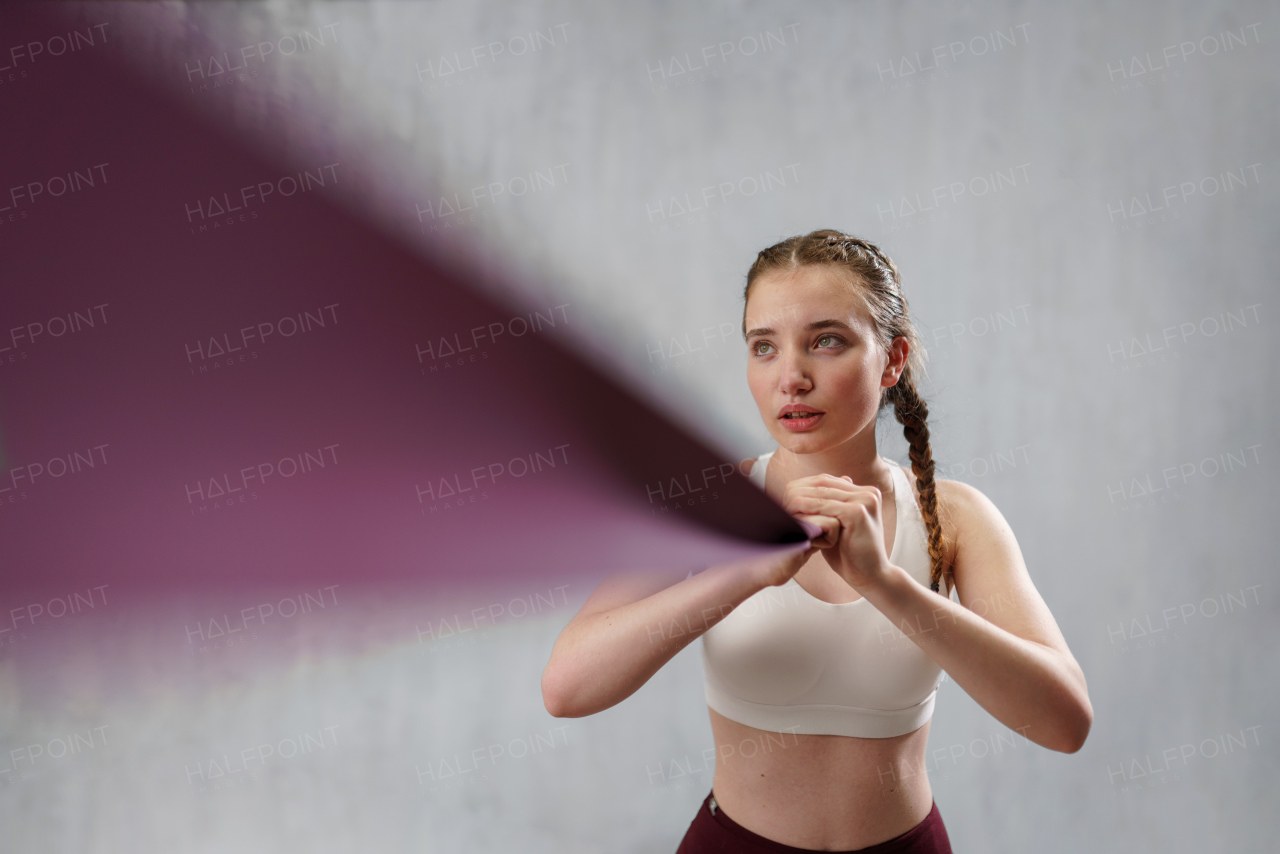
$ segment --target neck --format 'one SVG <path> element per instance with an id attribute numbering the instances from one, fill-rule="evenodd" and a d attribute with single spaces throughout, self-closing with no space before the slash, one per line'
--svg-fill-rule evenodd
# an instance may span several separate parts
<path id="1" fill-rule="evenodd" d="M 839 445 L 814 453 L 796 453 L 780 445 L 772 459 L 779 463 L 787 481 L 823 473 L 840 477 L 849 476 L 855 484 L 875 486 L 886 496 L 892 493 L 892 473 L 888 464 L 880 458 L 874 440 L 874 432 L 856 436 Z"/>

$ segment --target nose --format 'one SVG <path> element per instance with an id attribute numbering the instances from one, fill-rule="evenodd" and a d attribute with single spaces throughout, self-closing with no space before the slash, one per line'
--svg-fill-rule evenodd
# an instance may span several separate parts
<path id="1" fill-rule="evenodd" d="M 812 388 L 812 382 L 809 372 L 809 364 L 803 353 L 793 350 L 782 355 L 779 361 L 780 365 L 779 387 L 781 391 L 789 397 Z"/>

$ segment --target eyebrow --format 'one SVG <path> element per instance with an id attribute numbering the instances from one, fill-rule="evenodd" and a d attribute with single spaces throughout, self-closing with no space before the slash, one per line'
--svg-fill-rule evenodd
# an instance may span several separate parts
<path id="1" fill-rule="evenodd" d="M 838 328 L 853 332 L 854 330 L 845 322 L 834 318 L 830 318 L 811 322 L 805 327 L 805 331 L 812 331 L 825 328 Z M 775 334 L 775 330 L 768 327 L 754 328 L 745 334 L 744 338 L 748 340 L 756 336 Z"/>

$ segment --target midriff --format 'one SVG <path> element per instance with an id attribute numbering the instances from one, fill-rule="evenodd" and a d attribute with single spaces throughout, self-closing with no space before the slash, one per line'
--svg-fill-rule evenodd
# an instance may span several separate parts
<path id="1" fill-rule="evenodd" d="M 796 847 L 817 850 L 854 850 L 883 842 L 903 834 L 921 822 L 929 813 L 933 798 L 924 763 L 929 724 L 899 737 L 875 738 L 769 732 L 736 722 L 709 709 L 717 750 L 712 792 L 719 806 L 738 824 L 771 840 Z"/>

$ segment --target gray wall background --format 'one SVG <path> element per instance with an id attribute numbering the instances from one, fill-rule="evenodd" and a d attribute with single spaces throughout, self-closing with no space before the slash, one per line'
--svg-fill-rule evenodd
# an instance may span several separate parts
<path id="1" fill-rule="evenodd" d="M 1067 757 L 1015 738 L 949 680 L 942 688 L 930 738 L 929 777 L 957 851 L 1270 851 L 1277 786 L 1274 550 L 1277 374 L 1276 6 L 1255 3 L 968 3 L 956 8 L 918 2 L 665 4 L 375 2 L 84 6 L 85 20 L 109 16 L 136 52 L 197 108 L 221 96 L 193 89 L 189 68 L 214 44 L 229 52 L 307 30 L 326 42 L 305 55 L 257 57 L 233 87 L 234 125 L 300 159 L 339 152 L 371 212 L 421 246 L 485 247 L 484 264 L 513 275 L 506 298 L 531 307 L 568 304 L 567 338 L 732 455 L 750 457 L 773 447 L 746 388 L 740 327 L 743 275 L 759 249 L 789 234 L 831 226 L 877 241 L 895 260 L 931 358 L 927 386 L 935 455 L 948 475 L 980 487 L 1010 520 L 1032 576 L 1085 672 L 1097 717 L 1085 749 Z M 711 783 L 710 737 L 696 643 L 621 706 L 584 720 L 556 720 L 542 710 L 537 681 L 555 636 L 590 591 L 570 584 L 559 608 L 456 640 L 412 638 L 362 657 L 237 669 L 235 691 L 209 689 L 175 707 L 151 698 L 98 699 L 103 718 L 151 721 L 149 749 L 117 743 L 32 785 L 0 791 L 5 826 L 50 811 L 20 835 L 40 850 L 556 851 L 673 851 Z M 266 715 L 281 736 L 342 722 L 333 744 L 226 791 L 191 791 L 169 772 L 218 745 L 256 744 Z M 415 603 L 424 621 L 551 588 L 555 580 L 480 601 Z M 414 213 L 431 202 L 500 183 L 463 218 Z M 507 745 L 504 758 L 446 780 L 441 763 L 493 743 Z M 33 738 L 64 726 L 56 713 L 39 721 L 11 706 L 7 719 Z M 883 416 L 882 453 L 906 459 L 897 422 Z M 515 194 L 533 171 L 545 176 L 537 191 Z M 369 602 L 369 620 L 401 605 Z M 705 209 L 681 212 L 686 195 Z"/>

